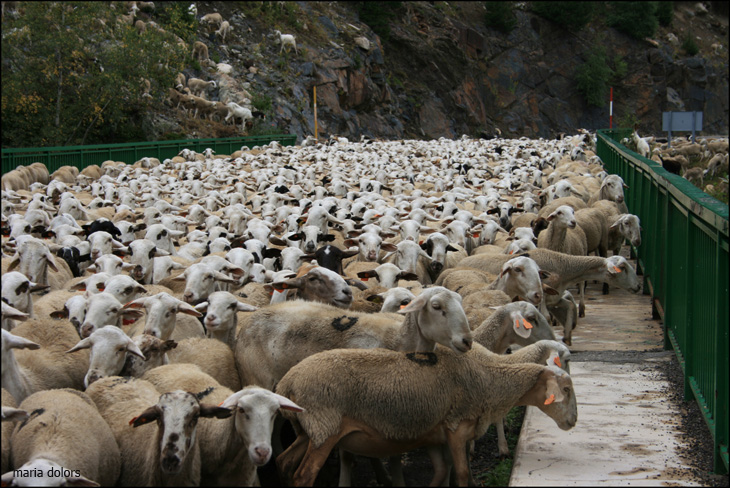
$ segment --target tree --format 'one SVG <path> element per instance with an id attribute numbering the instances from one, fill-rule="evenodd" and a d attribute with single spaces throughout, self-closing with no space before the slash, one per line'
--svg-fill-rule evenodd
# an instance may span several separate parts
<path id="1" fill-rule="evenodd" d="M 99 2 L 23 2 L 21 15 L 16 19 L 6 17 L 3 23 L 2 64 L 2 111 L 3 125 L 2 142 L 4 147 L 27 147 L 119 142 L 145 138 L 141 130 L 141 122 L 149 106 L 162 103 L 175 76 L 182 68 L 187 48 L 179 45 L 174 34 L 149 27 L 140 35 L 130 23 L 121 21 L 121 13 L 127 12 L 124 2 L 105 3 Z M 145 79 L 150 81 L 150 96 L 142 96 L 146 88 Z"/>

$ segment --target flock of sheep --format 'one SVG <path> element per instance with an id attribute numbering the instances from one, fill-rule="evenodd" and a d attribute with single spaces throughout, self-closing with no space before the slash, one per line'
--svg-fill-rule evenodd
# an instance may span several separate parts
<path id="1" fill-rule="evenodd" d="M 176 86 L 168 90 L 169 99 L 176 109 L 182 107 L 186 114 L 191 114 L 193 118 L 206 118 L 210 120 L 217 118 L 220 122 L 227 123 L 231 118 L 234 123 L 240 119 L 242 132 L 246 130 L 246 124 L 252 121 L 254 117 L 262 117 L 265 115 L 252 107 L 250 94 L 244 90 L 242 99 L 238 100 L 242 105 L 233 100 L 227 94 L 222 92 L 218 93 L 220 100 L 216 101 L 208 100 L 205 95 L 212 90 L 219 88 L 215 80 L 206 81 L 201 79 L 192 77 L 186 80 L 184 73 L 179 73 L 176 80 Z M 203 66 L 210 66 L 215 68 L 217 77 L 227 76 L 232 73 L 233 67 L 226 63 L 215 63 L 210 60 L 207 45 L 200 41 L 195 41 L 192 50 L 192 57 Z M 227 34 L 233 29 L 229 22 L 222 17 L 220 13 L 214 12 L 202 16 L 200 20 L 201 25 L 215 29 L 214 33 L 224 42 Z M 295 37 L 290 34 L 282 34 L 276 29 L 275 34 L 281 44 L 280 52 L 287 46 L 293 47 L 297 51 Z"/>
<path id="2" fill-rule="evenodd" d="M 711 193 L 717 190 L 721 193 L 728 193 L 728 138 L 716 138 L 712 139 L 704 138 L 697 142 L 682 138 L 673 139 L 671 146 L 666 142 L 661 143 L 653 137 L 641 138 L 635 130 L 630 137 L 621 142 L 626 146 L 635 149 L 638 154 L 662 165 L 667 171 L 681 176 L 691 182 L 695 183 L 707 193 Z M 726 177 L 721 177 L 717 186 L 704 184 L 705 178 L 711 178 L 724 173 Z"/>
<path id="3" fill-rule="evenodd" d="M 565 430 L 577 422 L 577 401 L 569 373 L 571 334 L 585 309 L 568 289 L 592 279 L 637 293 L 642 287 L 630 263 L 617 253 L 625 239 L 640 245 L 640 222 L 624 208 L 622 179 L 604 172 L 590 133 L 555 140 L 479 139 L 350 142 L 343 138 L 283 148 L 278 142 L 225 155 L 185 150 L 172 159 L 143 158 L 132 165 L 109 160 L 82 170 L 66 166 L 51 174 L 39 163 L 2 176 L 2 484 L 169 485 L 252 485 L 258 482 L 256 468 L 275 458 L 283 482 L 311 486 L 332 449 L 340 450 L 340 484 L 350 484 L 353 455 L 389 459 L 390 474 L 374 459 L 376 472 L 404 484 L 400 454 L 426 445 L 434 467 L 434 484 L 445 483 L 453 469 L 458 485 L 471 481 L 469 447 L 495 423 L 501 455 L 508 453 L 501 420 L 514 405 L 535 405 Z M 298 437 L 289 447 L 281 444 L 283 419 L 291 422 Z M 562 341 L 556 339 L 554 325 L 562 326 Z"/>

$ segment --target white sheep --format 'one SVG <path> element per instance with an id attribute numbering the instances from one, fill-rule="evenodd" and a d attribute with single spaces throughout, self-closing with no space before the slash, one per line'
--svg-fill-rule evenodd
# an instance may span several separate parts
<path id="1" fill-rule="evenodd" d="M 4 301 L 2 301 L 2 329 L 10 331 L 15 327 L 15 321 L 23 321 L 28 320 L 29 314 L 23 312 L 9 305 Z"/>
<path id="2" fill-rule="evenodd" d="M 471 335 L 458 295 L 441 287 L 433 287 L 425 290 L 397 313 L 407 316 L 402 324 L 397 315 L 349 312 L 327 305 L 301 301 L 288 302 L 264 308 L 246 315 L 237 339 L 235 354 L 237 366 L 243 383 L 272 388 L 289 368 L 313 352 L 340 347 L 381 347 L 411 351 L 432 349 L 437 341 L 459 351 L 469 350 L 471 342 Z M 308 330 L 304 337 L 292 331 Z M 275 349 L 269 350 L 268 344 L 279 344 Z M 307 346 L 301 346 L 304 340 Z"/>
<path id="3" fill-rule="evenodd" d="M 257 307 L 249 305 L 238 300 L 235 296 L 228 292 L 224 291 L 218 291 L 210 294 L 207 300 L 196 305 L 195 309 L 200 312 L 205 312 L 205 317 L 203 322 L 207 332 L 207 336 L 218 340 L 228 345 L 231 349 L 235 349 L 235 342 L 237 330 L 237 312 L 248 312 L 257 310 Z"/>
<path id="4" fill-rule="evenodd" d="M 174 339 L 179 340 L 190 337 L 204 337 L 203 326 L 195 318 L 178 322 L 176 318 L 178 313 L 199 317 L 203 315 L 188 304 L 165 292 L 161 292 L 151 296 L 139 298 L 124 305 L 121 310 L 132 311 L 144 307 L 146 311 L 146 317 L 144 324 L 140 323 L 127 332 L 132 337 L 140 333 L 150 334 L 163 340 Z"/>
<path id="5" fill-rule="evenodd" d="M 645 158 L 649 158 L 651 154 L 651 149 L 646 139 L 639 137 L 638 133 L 635 130 L 632 134 L 632 140 L 636 146 L 638 153 Z"/>
<path id="6" fill-rule="evenodd" d="M 406 353 L 384 350 L 354 350 L 344 349 L 322 352 L 307 358 L 291 369 L 277 385 L 277 393 L 293 399 L 306 410 L 295 416 L 282 412 L 294 425 L 299 434 L 293 445 L 276 459 L 285 481 L 300 485 L 311 484 L 332 449 L 337 445 L 356 454 L 372 456 L 384 452 L 397 453 L 423 446 L 440 445 L 446 439 L 455 466 L 458 485 L 465 485 L 468 477 L 466 441 L 482 436 L 489 424 L 502 417 L 515 405 L 532 404 L 554 419 L 560 428 L 567 430 L 576 425 L 577 405 L 570 376 L 559 368 L 527 364 L 507 364 L 478 344 L 471 351 L 461 355 L 442 347 L 431 353 Z M 446 472 L 437 472 L 432 483 L 437 486 L 443 482 Z M 367 431 L 367 436 L 346 437 L 348 433 Z"/>
<path id="7" fill-rule="evenodd" d="M 224 44 L 226 35 L 233 29 L 228 21 L 222 21 L 218 30 L 215 31 L 215 34 L 221 37 L 221 40 Z"/>
<path id="8" fill-rule="evenodd" d="M 212 420 L 202 420 L 198 427 L 198 439 L 202 460 L 201 485 L 255 486 L 259 484 L 255 468 L 269 462 L 272 453 L 271 439 L 275 416 L 280 408 L 298 412 L 302 410 L 294 402 L 261 387 L 249 386 L 240 391 L 227 388 L 192 364 L 183 364 L 159 367 L 145 373 L 144 379 L 151 382 L 161 393 L 179 389 L 197 393 L 201 400 L 232 409 L 233 415 L 225 421 Z"/>
<path id="9" fill-rule="evenodd" d="M 294 47 L 296 55 L 298 53 L 295 38 L 295 36 L 288 34 L 282 34 L 278 29 L 273 32 L 279 37 L 279 41 L 281 44 L 280 54 L 286 45 Z"/>
<path id="10" fill-rule="evenodd" d="M 163 485 L 196 486 L 200 484 L 201 459 L 196 433 L 198 418 L 228 418 L 232 412 L 228 409 L 200 403 L 194 394 L 178 390 L 161 395 L 151 383 L 140 379 L 111 376 L 95 381 L 86 391 L 111 429 L 120 451 L 122 463 L 120 476 L 117 482 L 120 486 L 158 486 Z"/>
<path id="11" fill-rule="evenodd" d="M 78 342 L 74 347 L 66 352 L 70 353 L 84 349 L 90 349 L 89 364 L 89 369 L 84 379 L 84 387 L 88 388 L 91 383 L 103 377 L 118 375 L 124 367 L 127 353 L 135 354 L 143 360 L 146 360 L 141 350 L 119 327 L 108 325 L 96 330 L 87 337 Z"/>
<path id="12" fill-rule="evenodd" d="M 212 89 L 217 88 L 217 84 L 215 80 L 206 81 L 196 78 L 188 78 L 187 85 L 191 90 L 192 94 L 204 98 L 205 94 Z"/>
<path id="13" fill-rule="evenodd" d="M 253 119 L 253 114 L 249 108 L 242 107 L 234 102 L 230 102 L 226 104 L 228 108 L 228 115 L 223 119 L 227 122 L 229 118 L 233 118 L 235 124 L 235 119 L 241 119 L 242 121 L 241 130 L 244 131 L 246 122 Z"/>
<path id="14" fill-rule="evenodd" d="M 215 12 L 211 13 L 205 15 L 201 17 L 200 22 L 202 24 L 217 26 L 219 27 L 223 21 L 223 19 L 220 13 Z"/>
<path id="15" fill-rule="evenodd" d="M 30 418 L 23 423 L 22 427 L 14 432 L 12 439 L 12 457 L 15 470 L 2 475 L 3 486 L 114 486 L 120 474 L 121 462 L 120 453 L 110 428 L 101 416 L 91 399 L 84 393 L 68 389 L 56 389 L 34 393 L 21 403 L 20 408 L 31 413 Z M 20 476 L 21 472 L 31 476 Z"/>
<path id="16" fill-rule="evenodd" d="M 40 391 L 55 388 L 67 388 L 83 389 L 83 379 L 88 369 L 88 353 L 73 358 L 66 354 L 67 350 L 74 346 L 78 340 L 78 335 L 72 324 L 51 320 L 44 321 L 28 321 L 16 327 L 12 333 L 2 329 L 2 384 L 13 396 L 17 401 L 21 401 L 31 394 Z"/>

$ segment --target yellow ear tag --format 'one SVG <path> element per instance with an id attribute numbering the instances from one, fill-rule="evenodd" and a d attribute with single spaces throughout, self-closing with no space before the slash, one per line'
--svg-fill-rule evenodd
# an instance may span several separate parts
<path id="1" fill-rule="evenodd" d="M 559 357 L 557 355 L 554 359 L 554 362 L 557 366 L 562 368 L 561 362 Z"/>
<path id="2" fill-rule="evenodd" d="M 555 398 L 555 395 L 553 394 L 551 394 L 549 398 L 543 403 L 546 405 L 548 405 L 554 402 Z"/>
<path id="3" fill-rule="evenodd" d="M 526 329 L 529 329 L 533 328 L 532 324 L 525 319 L 523 319 L 523 324 Z"/>
<path id="4" fill-rule="evenodd" d="M 622 272 L 621 271 L 621 269 L 615 266 L 613 267 L 614 271 L 616 271 L 618 273 Z"/>

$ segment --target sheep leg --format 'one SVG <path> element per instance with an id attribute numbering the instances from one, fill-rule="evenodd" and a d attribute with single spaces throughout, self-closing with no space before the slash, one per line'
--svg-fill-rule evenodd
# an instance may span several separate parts
<path id="1" fill-rule="evenodd" d="M 347 487 L 351 486 L 351 478 L 352 468 L 354 464 L 355 460 L 355 455 L 339 447 L 340 467 L 340 474 L 339 479 L 338 486 L 343 487 Z"/>
<path id="2" fill-rule="evenodd" d="M 382 480 L 377 477 L 377 469 L 376 472 L 376 477 L 379 483 L 388 486 L 406 486 L 403 473 L 402 464 L 402 457 L 399 455 L 395 456 L 391 456 L 389 459 L 390 477 L 389 481 L 387 478 Z"/>
<path id="3" fill-rule="evenodd" d="M 309 444 L 309 438 L 306 433 L 302 431 L 291 445 L 281 454 L 276 459 L 276 463 L 280 478 L 288 485 L 292 485 L 292 476 L 305 454 Z"/>
<path id="4" fill-rule="evenodd" d="M 452 460 L 448 449 L 446 445 L 440 445 L 436 446 L 428 446 L 427 451 L 428 455 L 432 463 L 434 470 L 434 474 L 429 486 L 449 486 L 449 476 L 451 472 Z"/>
<path id="5" fill-rule="evenodd" d="M 504 430 L 504 418 L 500 418 L 495 423 L 498 439 L 498 450 L 501 457 L 505 457 L 509 455 L 509 449 Z"/>
<path id="6" fill-rule="evenodd" d="M 585 305 L 584 301 L 585 291 L 586 282 L 584 281 L 580 283 L 579 282 L 578 288 L 579 287 L 580 298 L 579 303 L 579 317 L 585 317 Z"/>
<path id="7" fill-rule="evenodd" d="M 459 486 L 466 486 L 469 478 L 469 469 L 468 460 L 466 454 L 466 445 L 468 441 L 472 436 L 474 432 L 475 420 L 463 420 L 452 433 L 449 429 L 445 429 L 446 437 L 447 442 L 452 459 L 456 475 L 456 481 Z"/>
<path id="8" fill-rule="evenodd" d="M 340 439 L 350 431 L 340 431 L 339 433 L 331 436 L 324 441 L 322 445 L 318 447 L 314 447 L 313 441 L 309 440 L 304 458 L 294 474 L 293 483 L 294 486 L 313 486 L 315 480 L 319 472 L 326 461 L 330 453 Z"/>

